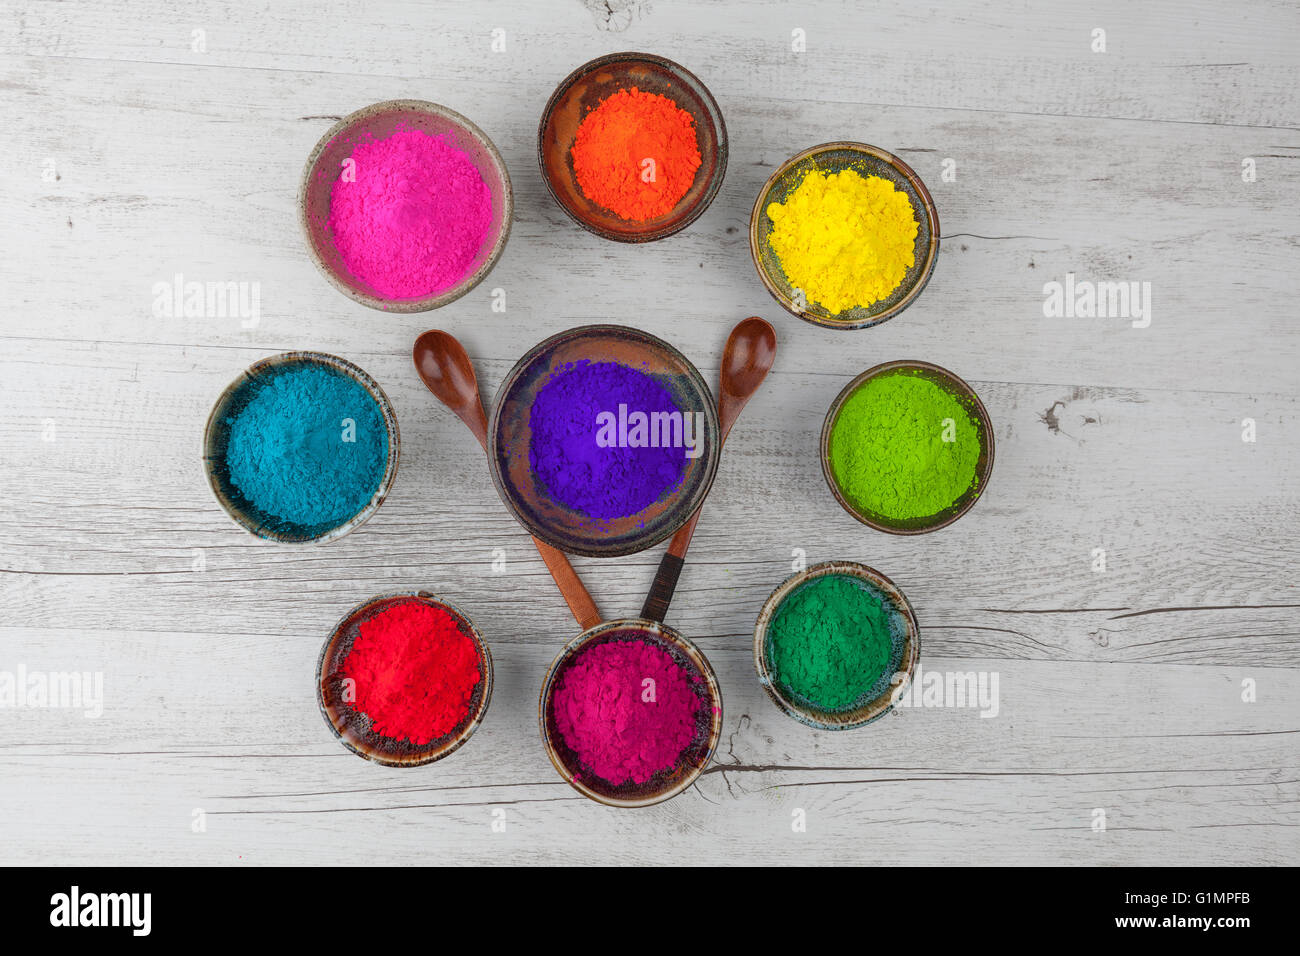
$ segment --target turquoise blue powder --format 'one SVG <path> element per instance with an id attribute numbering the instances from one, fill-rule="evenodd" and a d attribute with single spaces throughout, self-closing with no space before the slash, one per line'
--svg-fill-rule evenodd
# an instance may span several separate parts
<path id="1" fill-rule="evenodd" d="M 388 433 L 378 402 L 355 380 L 324 366 L 299 366 L 254 380 L 249 386 L 249 399 L 224 421 L 229 428 L 225 461 L 231 483 L 269 525 L 317 535 L 337 527 L 355 516 L 369 503 L 383 479 L 388 455 Z"/>

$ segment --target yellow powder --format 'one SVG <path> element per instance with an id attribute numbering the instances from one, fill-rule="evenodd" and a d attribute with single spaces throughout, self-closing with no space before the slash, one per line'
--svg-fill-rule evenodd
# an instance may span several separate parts
<path id="1" fill-rule="evenodd" d="M 914 242 L 919 229 L 909 198 L 886 179 L 846 169 L 838 173 L 809 172 L 783 203 L 770 203 L 766 210 L 774 225 L 768 240 L 793 288 L 802 290 L 807 301 L 818 303 L 832 313 L 867 306 L 890 295 L 899 285 L 914 262 Z"/>

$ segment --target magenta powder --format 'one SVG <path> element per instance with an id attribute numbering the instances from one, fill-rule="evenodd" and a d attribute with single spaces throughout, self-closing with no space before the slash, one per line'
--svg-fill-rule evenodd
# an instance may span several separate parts
<path id="1" fill-rule="evenodd" d="M 391 298 L 418 298 L 437 293 L 455 284 L 468 273 L 489 232 L 492 219 L 491 193 L 469 155 L 442 139 L 418 130 L 406 129 L 381 140 L 362 143 L 353 150 L 350 177 L 346 165 L 331 190 L 330 228 L 346 269 L 382 295 Z"/>
<path id="2" fill-rule="evenodd" d="M 644 783 L 657 773 L 672 768 L 696 735 L 696 716 L 702 704 L 691 683 L 700 679 L 687 673 L 666 651 L 647 643 L 614 641 L 597 645 L 581 653 L 560 677 L 553 695 L 552 707 L 556 724 L 565 743 L 592 772 L 612 784 Z"/>

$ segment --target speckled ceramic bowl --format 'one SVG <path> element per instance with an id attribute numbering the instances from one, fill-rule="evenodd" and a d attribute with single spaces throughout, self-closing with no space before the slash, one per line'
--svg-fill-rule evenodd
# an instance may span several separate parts
<path id="1" fill-rule="evenodd" d="M 671 628 L 653 621 L 634 619 L 602 623 L 569 642 L 552 664 L 543 683 L 539 703 L 539 716 L 542 736 L 549 756 L 557 771 L 578 792 L 593 800 L 614 807 L 644 807 L 667 800 L 691 786 L 711 761 L 720 738 L 722 722 L 722 698 L 716 675 L 706 657 L 688 640 Z M 556 723 L 553 704 L 556 687 L 568 669 L 584 652 L 597 645 L 611 642 L 645 642 L 666 651 L 688 674 L 701 705 L 697 711 L 695 735 L 672 767 L 658 773 L 642 784 L 630 782 L 614 784 L 596 775 L 566 743 Z"/>
<path id="2" fill-rule="evenodd" d="M 203 461 L 208 482 L 220 505 L 237 523 L 258 537 L 285 543 L 321 543 L 336 540 L 362 525 L 382 504 L 394 480 L 400 455 L 400 439 L 397 422 L 391 403 L 377 382 L 356 365 L 336 356 L 320 352 L 294 351 L 271 356 L 254 363 L 223 391 L 210 413 L 205 428 Z M 282 372 L 298 366 L 316 366 L 349 378 L 358 383 L 378 405 L 388 434 L 388 454 L 382 478 L 370 501 L 354 516 L 338 525 L 327 528 L 307 528 L 294 526 L 263 513 L 233 485 L 225 461 L 230 428 L 225 420 L 243 408 L 254 394 L 254 387 Z"/>
<path id="3" fill-rule="evenodd" d="M 685 68 L 665 58 L 647 54 L 626 52 L 606 55 L 582 65 L 562 81 L 544 108 L 538 132 L 538 157 L 543 179 L 556 202 L 577 224 L 599 236 L 621 242 L 638 243 L 660 239 L 686 228 L 708 208 L 722 185 L 728 158 L 727 132 L 719 106 L 703 83 Z M 701 160 L 692 185 L 669 213 L 643 222 L 628 221 L 586 197 L 578 183 L 570 154 L 579 128 L 585 116 L 616 91 L 630 87 L 664 96 L 693 117 Z"/>
<path id="4" fill-rule="evenodd" d="M 343 118 L 324 135 L 310 154 L 300 183 L 299 220 L 315 263 L 330 282 L 347 296 L 374 309 L 400 313 L 420 312 L 438 308 L 468 293 L 491 271 L 506 245 L 513 216 L 513 194 L 507 167 L 490 138 L 467 118 L 441 105 L 417 100 L 393 100 L 370 105 Z M 464 277 L 448 288 L 422 297 L 405 299 L 386 296 L 349 272 L 336 248 L 329 224 L 331 192 L 344 162 L 359 143 L 385 139 L 401 129 L 413 129 L 444 138 L 471 158 L 492 195 L 492 221 L 482 247 Z"/>
<path id="5" fill-rule="evenodd" d="M 703 502 L 715 474 L 721 447 L 715 402 L 706 383 L 688 359 L 661 339 L 637 329 L 611 325 L 577 327 L 549 338 L 528 351 L 505 378 L 497 394 L 488 428 L 490 469 L 495 486 L 507 507 L 531 533 L 561 551 L 593 557 L 625 556 L 649 548 L 671 536 Z M 534 471 L 530 462 L 532 404 L 541 388 L 569 366 L 583 361 L 618 363 L 648 374 L 666 388 L 678 410 L 703 413 L 703 450 L 696 458 L 687 459 L 682 480 L 657 500 L 636 513 L 607 520 L 591 517 L 552 498 Z"/>
<path id="6" fill-rule="evenodd" d="M 870 567 L 852 562 L 832 561 L 815 565 L 789 578 L 776 589 L 762 607 L 756 624 L 753 649 L 758 678 L 768 695 L 782 712 L 800 722 L 817 729 L 844 730 L 861 726 L 880 717 L 892 709 L 894 701 L 906 688 L 915 670 L 919 656 L 919 628 L 913 608 L 901 591 L 886 577 Z M 770 626 L 780 606 L 792 594 L 812 580 L 828 575 L 845 576 L 863 581 L 888 599 L 903 621 L 902 634 L 894 642 L 889 662 L 876 685 L 851 707 L 839 710 L 827 710 L 781 686 L 773 677 L 769 663 L 771 653 Z"/>
<path id="7" fill-rule="evenodd" d="M 764 287 L 787 311 L 811 323 L 834 329 L 859 329 L 877 325 L 897 315 L 915 301 L 928 282 L 937 259 L 940 241 L 938 215 L 931 195 L 919 176 L 901 159 L 878 147 L 852 142 L 834 142 L 813 147 L 798 154 L 779 167 L 760 190 L 750 216 L 750 253 Z M 914 264 L 907 271 L 901 283 L 889 296 L 866 307 L 854 307 L 834 314 L 820 304 L 797 297 L 769 240 L 774 223 L 766 212 L 770 203 L 783 203 L 809 172 L 835 173 L 850 168 L 865 176 L 876 176 L 886 179 L 907 195 L 919 226 L 914 246 Z"/>
<path id="8" fill-rule="evenodd" d="M 409 767 L 425 765 L 446 757 L 465 743 L 481 723 L 489 705 L 493 684 L 493 664 L 488 646 L 469 618 L 453 604 L 424 591 L 391 593 L 372 598 L 354 607 L 339 621 L 322 648 L 317 667 L 317 700 L 322 715 L 336 737 L 354 754 L 386 766 Z M 359 633 L 360 624 L 377 614 L 404 602 L 418 602 L 445 610 L 456 620 L 461 632 L 473 640 L 477 648 L 481 678 L 472 694 L 466 716 L 456 728 L 442 737 L 425 744 L 416 744 L 374 733 L 369 717 L 354 706 L 347 698 L 345 683 L 339 673 Z"/>
<path id="9" fill-rule="evenodd" d="M 946 527 L 970 510 L 986 488 L 992 472 L 995 450 L 993 428 L 986 409 L 972 387 L 950 371 L 928 362 L 899 360 L 880 364 L 862 373 L 849 382 L 832 403 L 823 424 L 820 442 L 820 455 L 824 477 L 834 497 L 847 512 L 869 527 L 892 534 L 909 535 L 926 533 Z M 861 508 L 847 498 L 836 482 L 831 463 L 832 435 L 836 419 L 845 402 L 865 383 L 873 378 L 900 371 L 905 371 L 927 379 L 954 396 L 967 407 L 979 431 L 980 453 L 976 462 L 974 482 L 953 504 L 934 515 L 897 519 Z"/>

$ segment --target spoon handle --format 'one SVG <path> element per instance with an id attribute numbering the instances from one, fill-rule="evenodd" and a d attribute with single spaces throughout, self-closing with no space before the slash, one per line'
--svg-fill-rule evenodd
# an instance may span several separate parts
<path id="1" fill-rule="evenodd" d="M 755 315 L 734 326 L 723 352 L 718 403 L 719 437 L 719 454 L 725 445 L 729 432 L 745 406 L 761 384 L 772 367 L 776 347 L 775 333 L 767 322 Z M 641 618 L 662 623 L 669 607 L 703 506 L 703 502 L 674 535 L 662 559 L 641 612 Z"/>
<path id="2" fill-rule="evenodd" d="M 585 631 L 601 623 L 603 619 L 592 598 L 565 554 L 537 538 L 532 537 L 537 549 L 548 568 L 555 582 L 581 629 Z"/>
<path id="3" fill-rule="evenodd" d="M 603 619 L 592 598 L 565 554 L 533 535 L 532 539 L 557 586 L 579 625 L 584 631 L 601 623 Z M 489 453 L 487 437 L 487 424 L 486 413 L 480 400 L 476 404 L 471 415 L 463 417 L 485 452 Z"/>
<path id="4" fill-rule="evenodd" d="M 472 361 L 461 343 L 449 333 L 439 330 L 429 330 L 417 338 L 412 354 L 417 373 L 431 393 L 469 428 L 485 454 L 489 454 L 488 421 L 479 391 L 477 378 Z M 534 536 L 532 540 L 579 625 L 584 631 L 601 623 L 602 618 L 593 600 L 565 555 Z"/>
<path id="5" fill-rule="evenodd" d="M 641 618 L 662 623 L 665 617 L 675 591 L 687 551 L 702 509 L 702 504 L 674 535 L 662 559 L 641 612 Z"/>

